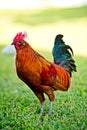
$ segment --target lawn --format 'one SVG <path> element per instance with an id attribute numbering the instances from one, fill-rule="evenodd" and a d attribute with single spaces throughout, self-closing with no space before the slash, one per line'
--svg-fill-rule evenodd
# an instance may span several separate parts
<path id="1" fill-rule="evenodd" d="M 46 96 L 45 113 L 45 114 L 42 118 L 39 113 L 40 111 L 40 104 L 38 100 L 34 95 L 30 89 L 21 81 L 18 78 L 15 71 L 14 60 L 13 56 L 7 55 L 3 55 L 1 49 L 2 51 L 3 46 L 0 46 L 0 129 L 3 130 L 87 130 L 87 57 L 75 56 L 75 60 L 77 65 L 77 73 L 74 73 L 72 78 L 71 87 L 68 92 L 61 92 L 59 91 L 55 92 L 56 99 L 55 100 L 53 110 L 53 114 L 50 116 L 48 116 L 49 102 L 48 98 Z M 45 57 L 50 60 L 52 60 L 52 56 L 50 52 L 42 51 L 39 52 Z"/>

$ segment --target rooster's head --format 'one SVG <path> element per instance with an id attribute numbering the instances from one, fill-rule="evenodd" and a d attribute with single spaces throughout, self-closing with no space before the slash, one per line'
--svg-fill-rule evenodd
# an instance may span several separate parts
<path id="1" fill-rule="evenodd" d="M 24 40 L 26 34 L 22 34 L 22 32 L 18 32 L 20 33 L 17 33 L 13 40 L 13 43 L 10 45 L 14 45 L 16 49 L 19 49 L 22 43 L 21 44 L 21 40 Z"/>

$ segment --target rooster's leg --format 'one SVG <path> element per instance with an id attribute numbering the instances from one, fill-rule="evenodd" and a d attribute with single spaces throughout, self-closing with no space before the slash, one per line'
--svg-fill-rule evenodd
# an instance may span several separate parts
<path id="1" fill-rule="evenodd" d="M 44 101 L 41 105 L 41 113 L 40 111 L 41 115 L 44 115 Z"/>
<path id="2" fill-rule="evenodd" d="M 49 114 L 50 116 L 52 114 L 52 110 L 53 102 L 55 98 L 53 91 L 54 90 L 50 88 L 49 91 L 46 92 L 46 93 L 48 96 L 50 101 L 50 105 Z"/>
<path id="3" fill-rule="evenodd" d="M 52 113 L 52 110 L 53 102 L 52 100 L 50 103 L 49 115 L 53 114 Z"/>
<path id="4" fill-rule="evenodd" d="M 47 96 L 48 95 L 50 102 L 51 102 L 50 107 L 49 114 L 53 113 L 52 112 L 52 108 L 53 102 L 55 98 L 54 94 L 54 90 L 50 87 L 45 85 L 46 86 L 43 85 L 39 85 L 41 86 L 36 86 L 38 90 L 40 87 L 40 91 L 44 92 Z M 41 106 L 41 114 L 43 114 L 44 110 L 44 103 L 45 99 L 42 97 L 44 96 L 42 92 L 42 94 L 40 93 L 35 93 L 39 99 L 42 105 Z M 41 98 L 43 100 L 40 100 L 40 96 Z"/>
<path id="5" fill-rule="evenodd" d="M 39 100 L 41 104 L 41 112 L 40 112 L 42 116 L 44 113 L 44 100 L 45 102 L 44 94 L 38 91 L 34 90 L 33 91 Z"/>

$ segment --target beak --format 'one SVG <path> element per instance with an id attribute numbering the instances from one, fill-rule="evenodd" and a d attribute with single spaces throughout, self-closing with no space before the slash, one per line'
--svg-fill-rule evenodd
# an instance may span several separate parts
<path id="1" fill-rule="evenodd" d="M 12 43 L 11 44 L 11 45 L 15 45 L 17 43 L 14 42 Z"/>

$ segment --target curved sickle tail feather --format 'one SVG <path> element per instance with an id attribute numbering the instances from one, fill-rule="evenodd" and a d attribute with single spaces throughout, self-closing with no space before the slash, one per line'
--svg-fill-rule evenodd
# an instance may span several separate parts
<path id="1" fill-rule="evenodd" d="M 76 73 L 76 67 L 74 59 L 72 58 L 73 52 L 72 48 L 68 45 L 67 46 L 63 40 L 62 41 L 63 35 L 60 34 L 56 36 L 54 46 L 52 52 L 54 59 L 54 63 L 61 66 L 62 67 L 71 75 L 69 76 L 72 76 L 72 72 L 75 71 Z"/>

